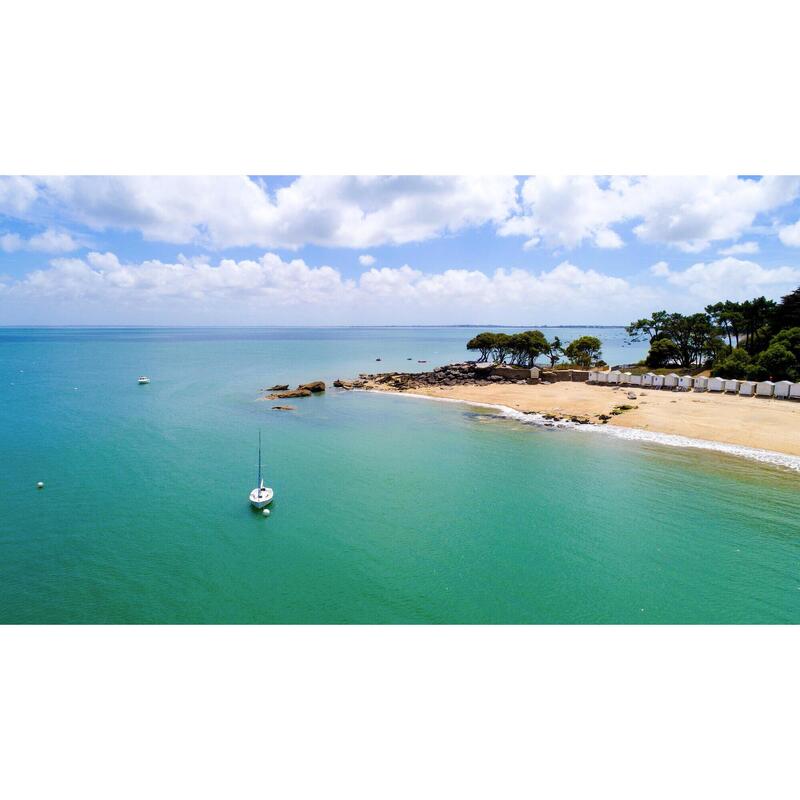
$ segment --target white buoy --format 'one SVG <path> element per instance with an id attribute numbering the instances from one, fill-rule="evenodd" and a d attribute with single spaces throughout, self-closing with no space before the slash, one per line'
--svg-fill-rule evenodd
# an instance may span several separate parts
<path id="1" fill-rule="evenodd" d="M 37 489 L 43 489 L 44 487 L 44 482 L 40 481 L 35 485 L 37 485 Z"/>
<path id="2" fill-rule="evenodd" d="M 270 515 L 270 510 L 265 508 L 262 513 L 266 517 Z"/>

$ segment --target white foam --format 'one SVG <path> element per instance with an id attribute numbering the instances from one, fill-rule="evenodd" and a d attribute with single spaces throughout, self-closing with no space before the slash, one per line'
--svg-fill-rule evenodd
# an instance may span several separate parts
<path id="1" fill-rule="evenodd" d="M 496 410 L 503 416 L 525 423 L 542 427 L 565 428 L 607 435 L 617 438 L 674 447 L 710 450 L 800 472 L 800 457 L 767 450 L 695 438 L 619 426 L 574 423 L 568 420 L 550 420 L 537 413 L 525 413 L 504 405 L 432 396 L 407 392 L 386 392 L 366 390 L 356 390 L 376 394 L 383 394 L 399 397 L 410 397 L 438 402 L 462 404 L 478 408 L 488 408 Z"/>

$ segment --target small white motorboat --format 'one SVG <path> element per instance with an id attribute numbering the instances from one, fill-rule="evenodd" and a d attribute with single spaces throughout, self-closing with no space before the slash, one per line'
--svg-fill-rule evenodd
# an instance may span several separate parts
<path id="1" fill-rule="evenodd" d="M 146 376 L 140 376 L 138 379 L 138 384 L 140 385 L 149 384 L 150 382 L 150 378 Z"/>
<path id="2" fill-rule="evenodd" d="M 259 449 L 258 478 L 257 487 L 250 492 L 249 500 L 252 507 L 259 510 L 263 509 L 272 502 L 274 495 L 273 489 L 265 486 L 262 476 L 261 441 L 261 433 L 259 430 Z"/>

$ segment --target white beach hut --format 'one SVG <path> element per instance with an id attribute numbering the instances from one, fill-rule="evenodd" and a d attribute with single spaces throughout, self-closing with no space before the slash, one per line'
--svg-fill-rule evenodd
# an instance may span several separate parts
<path id="1" fill-rule="evenodd" d="M 725 382 L 723 378 L 717 377 L 712 377 L 708 379 L 707 386 L 707 390 L 710 392 L 720 392 L 724 391 Z"/>
<path id="2" fill-rule="evenodd" d="M 609 381 L 608 377 L 609 373 L 600 371 L 597 375 L 597 384 L 607 384 Z"/>
<path id="3" fill-rule="evenodd" d="M 727 393 L 731 393 L 738 394 L 741 382 L 741 381 L 737 379 L 726 379 L 724 383 L 724 391 Z"/>
<path id="4" fill-rule="evenodd" d="M 741 382 L 739 393 L 742 396 L 753 396 L 754 394 L 756 385 L 755 382 L 746 380 Z"/>
<path id="5" fill-rule="evenodd" d="M 587 380 L 588 383 L 597 383 L 597 378 L 598 372 L 597 370 L 593 370 L 589 372 Z"/>
<path id="6" fill-rule="evenodd" d="M 787 380 L 783 380 L 775 383 L 774 396 L 781 399 L 788 399 L 790 395 L 790 391 L 793 384 Z"/>
<path id="7" fill-rule="evenodd" d="M 706 391 L 708 383 L 708 378 L 703 376 L 699 376 L 694 378 L 694 391 Z"/>
<path id="8" fill-rule="evenodd" d="M 618 370 L 611 370 L 608 375 L 608 384 L 619 384 L 621 381 L 621 375 L 622 373 Z"/>
<path id="9" fill-rule="evenodd" d="M 652 385 L 654 389 L 660 389 L 664 388 L 665 384 L 665 376 L 658 374 L 653 375 Z"/>
<path id="10" fill-rule="evenodd" d="M 688 390 L 692 388 L 694 381 L 693 377 L 690 375 L 685 375 L 680 377 L 678 381 L 678 385 L 681 389 Z"/>
<path id="11" fill-rule="evenodd" d="M 774 393 L 775 384 L 771 381 L 767 380 L 765 381 L 761 381 L 756 384 L 756 395 L 760 397 L 772 397 Z"/>
<path id="12" fill-rule="evenodd" d="M 679 377 L 676 373 L 671 373 L 664 377 L 664 388 L 673 389 L 677 387 L 679 383 Z"/>
<path id="13" fill-rule="evenodd" d="M 789 398 L 795 400 L 800 400 L 800 383 L 792 383 L 790 387 L 789 394 Z"/>
<path id="14" fill-rule="evenodd" d="M 629 372 L 623 372 L 621 378 L 621 383 L 626 385 L 630 385 L 632 376 L 633 375 Z"/>
<path id="15" fill-rule="evenodd" d="M 642 386 L 642 375 L 638 374 L 631 374 L 629 378 L 629 385 L 634 386 Z"/>
<path id="16" fill-rule="evenodd" d="M 642 376 L 642 381 L 641 385 L 644 387 L 653 387 L 653 380 L 655 376 L 653 373 L 647 373 Z"/>

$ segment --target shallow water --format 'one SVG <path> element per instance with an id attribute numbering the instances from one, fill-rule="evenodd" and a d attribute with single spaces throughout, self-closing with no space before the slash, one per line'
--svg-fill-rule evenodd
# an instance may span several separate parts
<path id="1" fill-rule="evenodd" d="M 296 412 L 273 412 L 257 390 L 275 383 L 348 377 L 363 371 L 430 367 L 463 356 L 470 329 L 0 329 L 0 622 L 449 622 L 460 623 L 795 622 L 800 620 L 800 475 L 724 454 L 527 425 L 474 407 L 358 392 L 339 392 L 293 401 Z M 250 511 L 246 497 L 255 480 L 257 431 L 264 432 L 266 474 L 277 495 L 269 519 Z M 620 330 L 600 330 L 609 362 L 631 360 Z M 149 387 L 135 384 L 142 372 L 153 378 Z M 563 340 L 579 334 L 561 330 Z"/>

